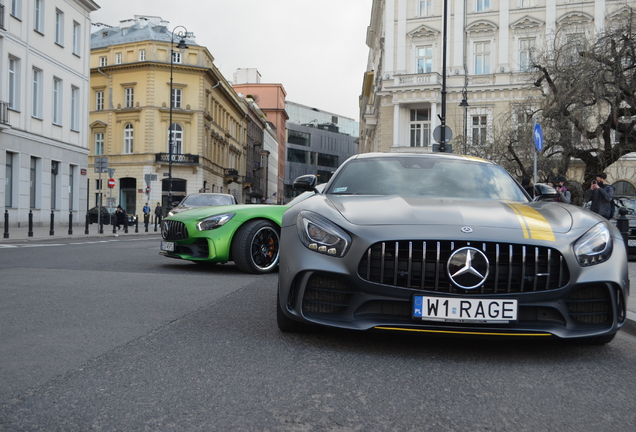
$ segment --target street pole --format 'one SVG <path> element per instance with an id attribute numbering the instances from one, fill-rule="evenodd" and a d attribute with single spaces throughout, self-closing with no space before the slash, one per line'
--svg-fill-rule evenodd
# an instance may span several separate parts
<path id="1" fill-rule="evenodd" d="M 169 152 L 168 175 L 168 196 L 167 211 L 172 210 L 172 191 L 173 185 L 172 170 L 173 156 L 174 152 L 173 145 L 173 107 L 174 103 L 173 90 L 173 74 L 174 52 L 174 43 L 175 29 L 182 28 L 185 32 L 179 30 L 178 34 L 180 41 L 177 47 L 181 52 L 188 48 L 185 42 L 185 37 L 189 34 L 186 28 L 182 26 L 178 26 L 173 29 L 171 36 L 170 65 L 170 74 L 169 115 Z"/>
<path id="2" fill-rule="evenodd" d="M 443 53 L 442 76 L 441 107 L 441 138 L 439 148 L 439 152 L 445 152 L 446 134 L 446 92 L 447 94 L 446 85 L 446 59 L 447 55 L 446 51 L 447 47 L 447 7 L 448 1 L 444 1 L 443 15 L 444 13 L 443 22 Z"/>

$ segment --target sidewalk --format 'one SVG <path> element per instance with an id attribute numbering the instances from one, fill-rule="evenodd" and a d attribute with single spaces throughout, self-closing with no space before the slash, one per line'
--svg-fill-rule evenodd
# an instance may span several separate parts
<path id="1" fill-rule="evenodd" d="M 28 227 L 11 227 L 9 230 L 9 239 L 4 238 L 4 229 L 0 230 L 0 248 L 4 244 L 9 244 L 12 242 L 19 242 L 52 239 L 72 238 L 79 240 L 85 238 L 125 238 L 129 236 L 152 235 L 160 239 L 160 228 L 158 225 L 155 233 L 155 224 L 149 224 L 147 233 L 143 224 L 139 225 L 135 233 L 135 226 L 128 227 L 128 233 L 124 232 L 123 228 L 114 234 L 112 225 L 107 225 L 103 227 L 103 233 L 99 234 L 99 228 L 97 224 L 89 224 L 89 232 L 87 235 L 85 226 L 74 226 L 72 230 L 72 234 L 68 234 L 68 226 L 55 227 L 53 235 L 50 235 L 50 227 L 33 227 L 32 236 L 29 236 Z M 623 328 L 624 331 L 636 336 L 636 288 L 631 290 L 627 308 L 627 322 Z M 632 284 L 636 287 L 636 261 L 630 261 L 628 265 L 629 267 L 629 277 Z"/>

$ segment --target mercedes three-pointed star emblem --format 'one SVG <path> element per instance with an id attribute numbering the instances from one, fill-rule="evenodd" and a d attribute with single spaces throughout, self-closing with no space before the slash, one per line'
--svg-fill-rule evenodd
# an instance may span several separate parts
<path id="1" fill-rule="evenodd" d="M 452 282 L 459 287 L 465 289 L 474 289 L 479 287 L 485 282 L 489 272 L 489 262 L 485 254 L 481 251 L 472 247 L 463 247 L 452 253 L 447 264 L 447 273 Z"/>

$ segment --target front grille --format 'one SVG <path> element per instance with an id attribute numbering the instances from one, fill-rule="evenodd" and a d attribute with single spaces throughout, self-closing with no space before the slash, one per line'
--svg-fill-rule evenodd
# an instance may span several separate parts
<path id="1" fill-rule="evenodd" d="M 329 315 L 335 315 L 343 312 L 348 308 L 350 299 L 353 292 L 340 280 L 327 275 L 316 273 L 310 277 L 303 296 L 302 309 L 304 314 L 308 316 Z"/>
<path id="2" fill-rule="evenodd" d="M 589 286 L 580 288 L 571 293 L 566 302 L 570 316 L 574 321 L 585 324 L 604 324 L 611 323 L 612 319 L 612 311 L 610 294 L 606 286 Z"/>
<path id="3" fill-rule="evenodd" d="M 164 220 L 162 223 L 161 230 L 162 238 L 167 241 L 174 241 L 183 240 L 188 238 L 188 232 L 186 227 L 184 223 L 177 221 L 168 220 Z"/>
<path id="4" fill-rule="evenodd" d="M 371 246 L 359 262 L 358 273 L 363 280 L 398 287 L 446 293 L 479 294 L 514 293 L 553 290 L 566 286 L 569 281 L 568 267 L 559 251 L 551 248 L 537 246 L 490 242 L 402 240 L 381 242 Z M 489 273 L 485 282 L 479 288 L 467 290 L 455 286 L 448 277 L 446 264 L 454 250 L 468 246 L 481 250 L 489 261 Z"/>

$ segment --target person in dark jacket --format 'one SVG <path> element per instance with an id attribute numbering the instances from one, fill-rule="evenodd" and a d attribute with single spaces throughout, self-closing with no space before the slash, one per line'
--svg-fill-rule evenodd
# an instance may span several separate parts
<path id="1" fill-rule="evenodd" d="M 535 195 L 534 188 L 532 184 L 532 180 L 530 178 L 524 177 L 521 182 L 522 186 L 530 196 L 534 199 Z"/>
<path id="2" fill-rule="evenodd" d="M 160 202 L 157 202 L 154 212 L 156 219 L 157 220 L 161 219 L 163 214 L 163 210 Z"/>
<path id="3" fill-rule="evenodd" d="M 571 203 L 571 193 L 567 189 L 564 184 L 566 179 L 562 176 L 558 176 L 554 179 L 553 186 L 557 192 L 557 197 L 555 201 L 564 203 L 568 204 Z"/>
<path id="4" fill-rule="evenodd" d="M 125 227 L 127 222 L 126 219 L 126 214 L 121 205 L 118 205 L 115 213 L 116 219 L 116 226 L 119 230 L 123 226 Z"/>
<path id="5" fill-rule="evenodd" d="M 608 219 L 612 218 L 612 202 L 614 195 L 614 188 L 610 185 L 606 183 L 607 174 L 601 171 L 600 173 L 596 174 L 596 179 L 592 181 L 590 188 L 586 193 L 584 201 L 586 202 L 591 201 L 590 210 Z"/>

